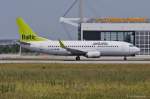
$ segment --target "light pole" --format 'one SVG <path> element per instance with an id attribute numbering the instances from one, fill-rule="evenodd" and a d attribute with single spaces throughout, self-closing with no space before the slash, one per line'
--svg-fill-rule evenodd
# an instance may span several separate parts
<path id="1" fill-rule="evenodd" d="M 80 20 L 79 20 L 78 33 L 78 40 L 81 40 L 81 28 L 83 21 L 83 0 L 79 0 L 79 16 Z"/>

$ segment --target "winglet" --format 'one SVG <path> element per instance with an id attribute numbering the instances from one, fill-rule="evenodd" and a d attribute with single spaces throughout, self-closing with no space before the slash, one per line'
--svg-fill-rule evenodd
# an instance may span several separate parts
<path id="1" fill-rule="evenodd" d="M 62 41 L 60 39 L 59 41 L 60 47 L 62 48 L 66 48 Z"/>

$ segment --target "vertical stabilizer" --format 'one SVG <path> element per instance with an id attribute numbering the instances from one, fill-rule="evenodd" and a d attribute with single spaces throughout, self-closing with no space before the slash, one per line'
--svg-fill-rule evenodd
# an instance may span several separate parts
<path id="1" fill-rule="evenodd" d="M 45 41 L 48 40 L 44 38 L 39 36 L 32 30 L 28 24 L 24 22 L 24 20 L 20 17 L 19 16 L 16 20 L 17 26 L 18 24 L 18 29 L 20 36 L 20 41 L 23 42 L 39 41 Z"/>

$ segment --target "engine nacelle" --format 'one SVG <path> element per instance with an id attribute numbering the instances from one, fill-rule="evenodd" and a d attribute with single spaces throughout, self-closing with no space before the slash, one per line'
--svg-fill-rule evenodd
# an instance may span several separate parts
<path id="1" fill-rule="evenodd" d="M 97 51 L 91 51 L 87 53 L 86 56 L 88 58 L 99 58 L 101 55 L 101 53 Z"/>

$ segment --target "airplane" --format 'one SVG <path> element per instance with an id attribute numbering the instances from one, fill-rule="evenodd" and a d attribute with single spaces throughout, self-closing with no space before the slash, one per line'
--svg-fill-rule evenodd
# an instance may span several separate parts
<path id="1" fill-rule="evenodd" d="M 50 40 L 37 35 L 37 33 L 33 31 L 27 23 L 20 17 L 19 16 L 16 20 L 17 26 L 18 24 L 18 29 L 20 36 L 20 40 L 19 40 L 21 47 L 34 51 L 35 51 L 52 55 L 69 56 L 73 56 L 77 57 L 75 58 L 78 62 L 80 60 L 80 56 L 83 56 L 87 58 L 99 58 L 103 56 L 123 56 L 126 61 L 128 56 L 134 56 L 140 52 L 140 49 L 132 44 L 126 42 L 120 41 L 64 41 L 60 40 L 56 41 Z"/>

